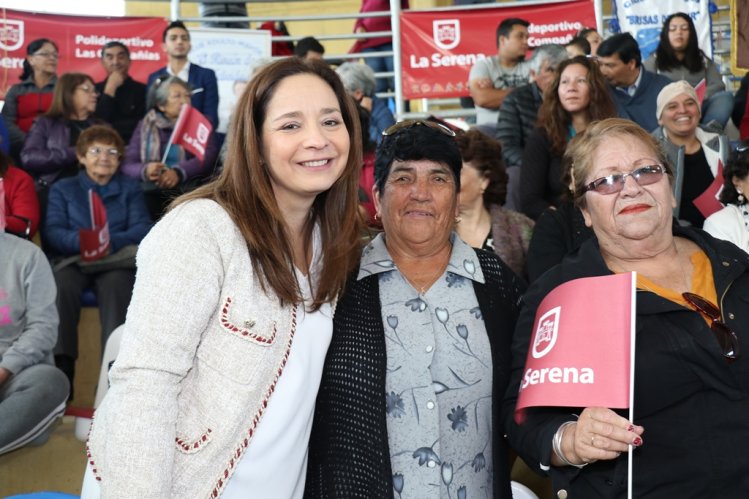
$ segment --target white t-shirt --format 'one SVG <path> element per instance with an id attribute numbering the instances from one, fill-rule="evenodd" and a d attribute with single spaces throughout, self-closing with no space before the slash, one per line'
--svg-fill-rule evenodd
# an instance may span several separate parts
<path id="1" fill-rule="evenodd" d="M 502 66 L 497 55 L 478 60 L 471 69 L 469 76 L 469 81 L 487 78 L 491 80 L 494 88 L 499 89 L 514 88 L 525 84 L 529 82 L 529 65 L 527 61 L 523 61 L 510 68 Z M 476 119 L 476 123 L 480 125 L 491 125 L 496 126 L 499 115 L 499 110 L 475 106 L 477 112 Z"/>
<path id="2" fill-rule="evenodd" d="M 269 401 L 268 406 L 246 451 L 222 494 L 222 499 L 244 499 L 248 497 L 277 498 L 302 498 L 305 484 L 309 440 L 313 418 L 315 404 L 324 362 L 332 336 L 332 310 L 330 304 L 325 304 L 316 312 L 310 313 L 299 310 L 297 314 L 297 326 L 287 364 Z M 306 300 L 310 294 L 306 278 L 297 272 Z"/>

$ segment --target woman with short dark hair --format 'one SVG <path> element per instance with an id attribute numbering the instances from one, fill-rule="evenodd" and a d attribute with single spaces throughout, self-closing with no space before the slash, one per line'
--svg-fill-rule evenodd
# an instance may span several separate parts
<path id="1" fill-rule="evenodd" d="M 527 251 L 534 225 L 533 221 L 523 214 L 503 208 L 506 199 L 508 178 L 502 157 L 502 148 L 498 141 L 477 130 L 470 130 L 464 133 L 458 133 L 456 139 L 463 161 L 461 172 L 461 186 L 459 194 L 459 206 L 460 214 L 456 229 L 459 236 L 471 246 L 496 253 L 517 275 L 527 279 L 525 264 Z"/>

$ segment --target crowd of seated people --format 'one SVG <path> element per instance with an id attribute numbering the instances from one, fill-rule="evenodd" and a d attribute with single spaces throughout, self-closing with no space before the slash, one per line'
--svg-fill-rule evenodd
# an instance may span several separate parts
<path id="1" fill-rule="evenodd" d="M 46 439 L 50 422 L 73 395 L 82 293 L 93 289 L 100 312 L 102 350 L 111 331 L 124 322 L 135 280 L 134 259 L 117 260 L 112 266 L 88 268 L 81 260 L 80 230 L 91 228 L 91 193 L 97 193 L 106 208 L 110 241 L 109 256 L 138 245 L 174 198 L 206 183 L 214 172 L 220 144 L 213 135 L 202 160 L 169 140 L 183 105 L 192 103 L 217 125 L 211 70 L 189 63 L 189 31 L 180 23 L 171 23 L 163 34 L 170 62 L 152 75 L 147 86 L 129 77 L 130 58 L 126 46 L 113 42 L 102 48 L 102 61 L 108 78 L 98 83 L 83 73 L 57 73 L 57 43 L 45 38 L 29 42 L 22 80 L 7 95 L 0 130 L 0 174 L 0 186 L 4 195 L 4 231 L 23 239 L 39 238 L 46 257 L 27 242 L 10 244 L 10 235 L 0 235 L 0 264 L 15 272 L 34 272 L 33 278 L 56 292 L 56 299 L 23 296 L 16 315 L 35 312 L 47 318 L 44 334 L 34 333 L 30 315 L 10 328 L 0 323 L 0 411 L 22 381 L 40 391 L 26 402 L 37 409 L 0 432 L 0 453 Z M 743 95 L 734 96 L 717 82 L 715 65 L 698 47 L 693 21 L 677 12 L 665 21 L 658 51 L 643 61 L 633 38 L 626 33 L 604 39 L 594 30 L 584 29 L 565 47 L 570 56 L 564 60 L 563 46 L 546 47 L 535 60 L 514 58 L 512 86 L 482 83 L 481 91 L 503 89 L 495 110 L 483 101 L 485 109 L 499 114 L 495 121 L 456 135 L 462 161 L 455 233 L 471 246 L 493 251 L 523 280 L 532 285 L 597 234 L 580 201 L 580 166 L 564 162 L 571 145 L 582 142 L 586 129 L 607 118 L 626 117 L 646 130 L 664 148 L 676 202 L 672 223 L 701 229 L 706 218 L 722 209 L 724 214 L 709 218 L 712 234 L 732 233 L 746 250 L 749 216 L 746 201 L 746 147 L 733 155 L 724 127 L 730 118 L 743 121 L 749 77 L 742 82 Z M 360 188 L 361 214 L 375 231 L 383 228 L 374 201 L 375 147 L 395 121 L 385 102 L 376 98 L 374 73 L 363 63 L 346 62 L 337 69 L 346 91 L 357 102 L 365 147 Z M 511 37 L 513 27 L 524 33 L 523 20 L 514 19 L 500 46 L 518 50 L 525 42 Z M 707 213 L 695 202 L 723 181 L 724 189 Z M 708 74 L 706 102 L 701 103 L 694 89 L 698 74 Z M 13 345 L 32 337 L 35 350 L 18 357 Z M 563 466 L 571 453 L 551 458 L 555 467 Z M 32 435 L 19 422 L 37 421 Z M 24 250 L 34 266 L 28 267 L 15 246 Z M 199 102 L 192 93 L 197 84 L 201 89 Z M 517 206 L 504 204 L 508 198 L 517 199 Z M 569 436 L 560 426 L 559 441 Z M 509 184 L 506 166 L 515 177 Z M 507 127 L 510 118 L 523 117 Z M 9 286 L 0 274 L 0 286 Z M 496 63 L 503 61 L 500 47 Z M 523 144 L 515 140 L 523 132 Z"/>

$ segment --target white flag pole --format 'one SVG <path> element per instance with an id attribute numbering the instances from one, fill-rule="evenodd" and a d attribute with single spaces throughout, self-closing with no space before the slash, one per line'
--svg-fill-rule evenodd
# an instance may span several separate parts
<path id="1" fill-rule="evenodd" d="M 175 135 L 182 126 L 182 122 L 183 122 L 188 108 L 188 104 L 183 104 L 180 110 L 180 114 L 179 114 L 172 132 L 169 139 L 168 143 L 161 161 L 161 163 L 166 165 L 166 160 L 172 144 Z"/>
<path id="2" fill-rule="evenodd" d="M 634 395 L 635 367 L 636 313 L 637 272 L 631 272 L 631 296 L 630 319 L 630 368 L 629 391 L 629 419 L 634 425 Z M 628 464 L 627 479 L 628 499 L 632 499 L 633 495 L 632 485 L 633 479 L 633 455 L 634 445 L 628 445 Z"/>
<path id="3" fill-rule="evenodd" d="M 90 188 L 88 191 L 88 196 L 90 212 L 91 226 L 92 229 L 96 229 L 95 219 L 94 215 L 93 198 L 93 189 Z"/>

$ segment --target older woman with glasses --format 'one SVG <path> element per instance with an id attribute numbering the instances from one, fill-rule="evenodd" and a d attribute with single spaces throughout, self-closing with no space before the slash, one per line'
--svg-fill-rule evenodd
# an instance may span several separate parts
<path id="1" fill-rule="evenodd" d="M 135 179 L 141 180 L 150 214 L 154 220 L 158 220 L 163 214 L 169 202 L 178 195 L 194 189 L 209 172 L 208 167 L 213 164 L 218 153 L 213 135 L 209 139 L 203 161 L 178 145 L 169 144 L 177 119 L 183 106 L 191 103 L 191 90 L 188 83 L 175 76 L 164 76 L 157 79 L 148 92 L 146 106 L 148 110 L 145 116 L 137 125 L 126 150 L 123 162 L 123 173 Z"/>
<path id="2" fill-rule="evenodd" d="M 84 289 L 93 288 L 96 293 L 101 318 L 101 346 L 105 345 L 111 331 L 124 322 L 135 278 L 134 263 L 93 272 L 73 263 L 69 257 L 81 254 L 81 242 L 80 229 L 91 229 L 91 211 L 89 193 L 94 192 L 101 198 L 106 209 L 111 254 L 116 253 L 127 246 L 138 245 L 151 227 L 151 220 L 147 212 L 143 194 L 138 184 L 120 173 L 119 168 L 124 145 L 116 131 L 108 126 L 96 125 L 83 132 L 79 138 L 75 149 L 78 160 L 83 167 L 76 177 L 62 180 L 51 187 L 43 235 L 52 261 L 57 290 L 57 306 L 60 317 L 59 333 L 55 353 L 56 364 L 70 379 L 72 392 L 74 369 L 78 348 L 78 326 L 81 304 L 81 295 Z"/>
<path id="3" fill-rule="evenodd" d="M 17 160 L 25 138 L 36 118 L 48 110 L 52 102 L 52 96 L 57 80 L 57 71 L 59 54 L 57 45 L 53 41 L 46 38 L 40 38 L 32 41 L 26 47 L 27 55 L 23 62 L 23 71 L 19 78 L 20 82 L 10 87 L 5 95 L 2 116 L 8 129 L 10 137 L 10 153 Z"/>
<path id="4" fill-rule="evenodd" d="M 359 267 L 351 276 L 335 312 L 333 338 L 326 359 L 311 437 L 306 498 L 351 497 L 388 498 L 395 492 L 404 497 L 511 497 L 507 449 L 498 410 L 507 383 L 509 347 L 522 288 L 518 278 L 496 255 L 469 247 L 455 234 L 462 161 L 453 131 L 431 122 L 407 121 L 388 128 L 377 150 L 373 193 L 376 209 L 384 230 L 364 249 Z"/>
<path id="5" fill-rule="evenodd" d="M 512 380 L 506 396 L 503 414 L 510 442 L 528 464 L 543 474 L 550 474 L 557 497 L 626 497 L 627 489 L 628 448 L 633 445 L 633 497 L 749 497 L 749 417 L 749 360 L 739 351 L 749 340 L 749 256 L 731 244 L 715 239 L 699 230 L 673 224 L 672 170 L 654 138 L 633 122 L 616 118 L 595 122 L 570 144 L 565 156 L 573 166 L 573 198 L 596 235 L 531 285 L 524 298 L 525 306 L 519 318 L 512 350 Z M 515 424 L 513 415 L 537 308 L 544 297 L 560 284 L 574 279 L 637 271 L 634 421 L 627 420 L 625 411 L 596 407 L 544 407 L 529 409 L 524 424 Z"/>
<path id="6" fill-rule="evenodd" d="M 717 238 L 732 242 L 749 253 L 749 207 L 746 202 L 749 195 L 749 142 L 743 142 L 731 155 L 723 171 L 723 188 L 720 194 L 720 199 L 725 207 L 709 216 L 704 222 L 704 230 Z"/>

